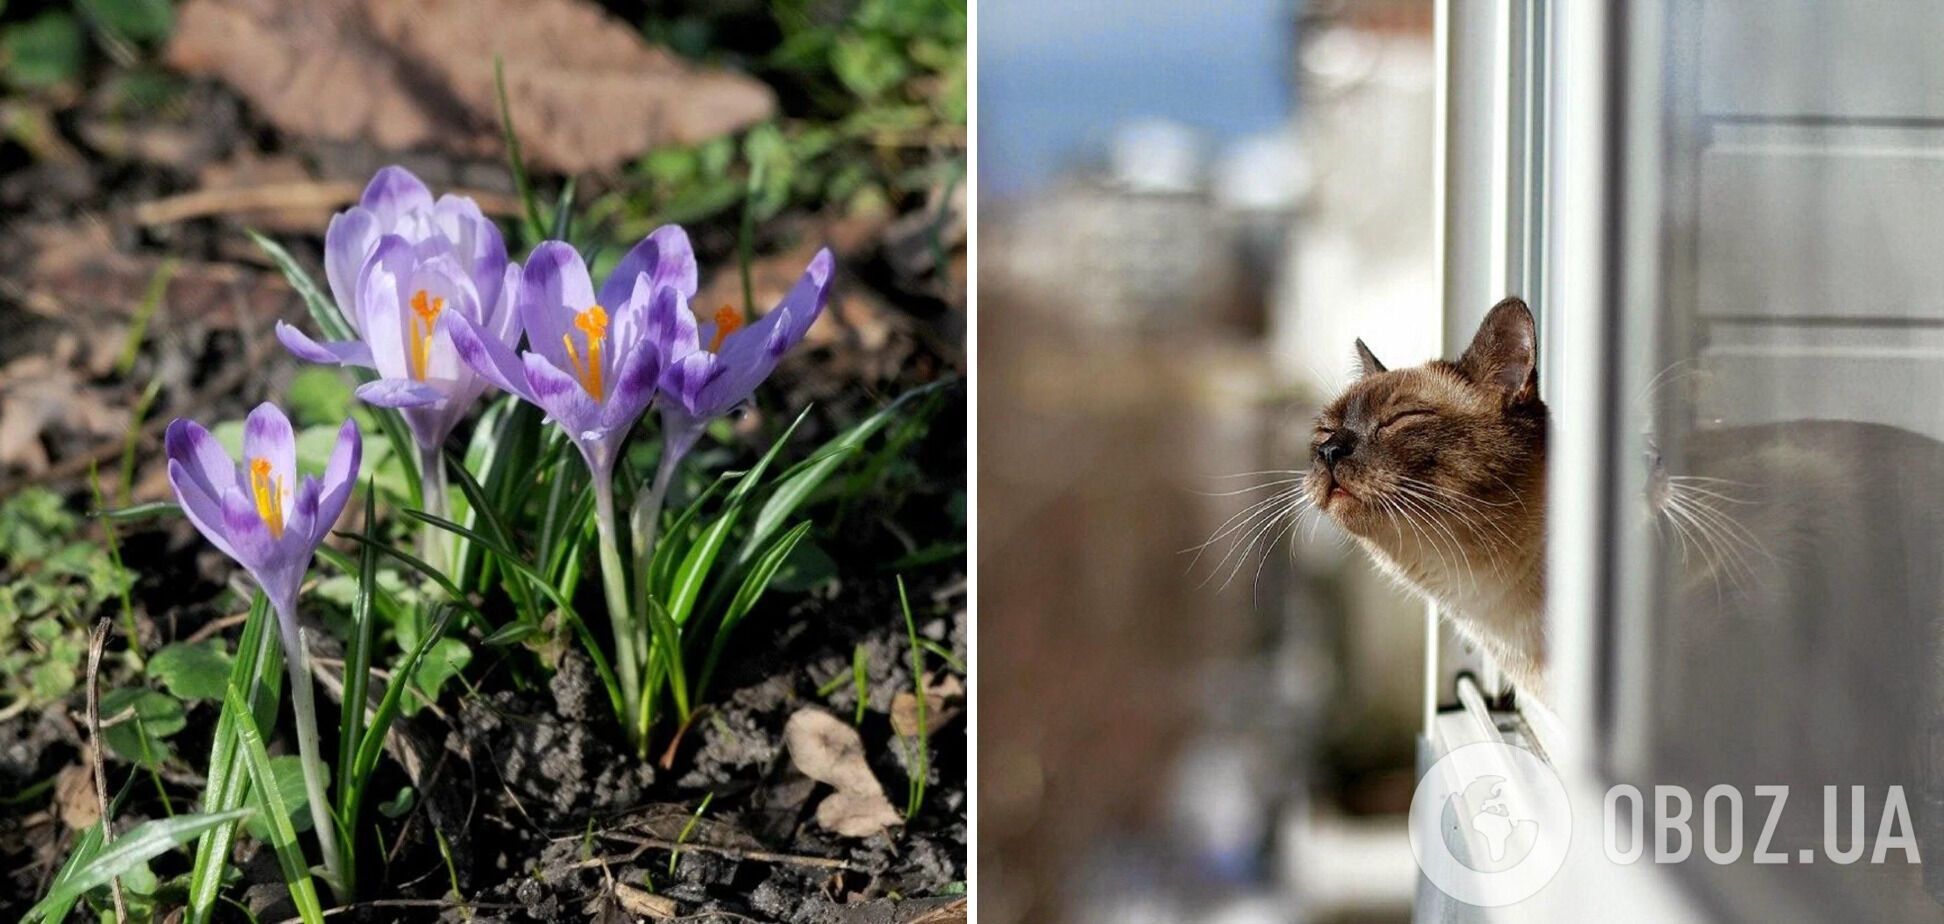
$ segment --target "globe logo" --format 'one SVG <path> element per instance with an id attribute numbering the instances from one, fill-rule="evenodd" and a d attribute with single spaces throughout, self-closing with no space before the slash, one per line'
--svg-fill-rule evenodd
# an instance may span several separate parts
<path id="1" fill-rule="evenodd" d="M 1413 796 L 1408 827 L 1412 851 L 1427 880 L 1446 895 L 1469 904 L 1493 908 L 1513 904 L 1539 893 L 1564 864 L 1571 835 L 1571 814 L 1565 787 L 1547 763 L 1526 749 L 1498 742 L 1479 742 L 1454 749 L 1426 770 Z"/>
<path id="2" fill-rule="evenodd" d="M 1469 868 L 1482 873 L 1495 873 L 1515 868 L 1528 857 L 1538 837 L 1539 826 L 1535 820 L 1524 818 L 1513 819 L 1502 795 L 1505 779 L 1498 776 L 1485 776 L 1474 780 L 1461 792 L 1446 798 L 1440 821 L 1441 830 L 1446 845 L 1456 859 Z M 1482 839 L 1487 847 L 1484 856 L 1475 856 L 1468 844 L 1471 838 Z"/>

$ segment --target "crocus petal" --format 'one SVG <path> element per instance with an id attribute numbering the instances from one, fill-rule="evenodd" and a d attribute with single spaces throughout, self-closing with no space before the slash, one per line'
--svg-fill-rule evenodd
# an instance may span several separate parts
<path id="1" fill-rule="evenodd" d="M 445 393 L 427 383 L 409 379 L 391 379 L 387 378 L 364 383 L 356 389 L 355 394 L 361 400 L 376 406 L 392 408 L 408 408 L 428 406 L 446 400 Z"/>
<path id="2" fill-rule="evenodd" d="M 647 320 L 646 340 L 660 346 L 666 360 L 673 361 L 699 349 L 698 329 L 695 315 L 689 310 L 688 301 L 693 295 L 685 295 L 682 299 L 667 302 L 651 300 Z"/>
<path id="3" fill-rule="evenodd" d="M 168 460 L 168 476 L 183 511 L 201 534 L 227 556 L 235 559 L 236 555 L 225 534 L 221 503 L 198 482 L 192 468 L 175 457 Z M 235 490 L 232 485 L 226 490 Z"/>
<path id="4" fill-rule="evenodd" d="M 376 217 L 368 210 L 360 206 L 332 216 L 325 238 L 324 259 L 327 281 L 333 298 L 340 311 L 355 330 L 364 331 L 359 301 L 358 282 L 362 267 L 381 233 Z"/>
<path id="5" fill-rule="evenodd" d="M 509 347 L 517 343 L 522 333 L 516 304 L 520 290 L 523 267 L 516 263 L 506 265 L 497 301 L 491 302 L 482 302 L 481 309 L 485 314 L 480 328 L 488 338 Z"/>
<path id="6" fill-rule="evenodd" d="M 440 315 L 455 313 L 470 318 L 480 318 L 480 303 L 471 279 L 451 254 L 441 254 L 416 265 L 403 290 L 414 293 L 424 291 L 429 299 L 443 300 Z M 459 358 L 447 339 L 439 336 L 436 322 L 431 330 L 423 367 L 415 378 L 429 382 L 448 394 L 457 393 L 458 386 L 470 384 L 474 374 Z M 419 316 L 412 312 L 407 321 L 419 322 Z M 409 332 L 404 338 L 411 343 Z"/>
<path id="7" fill-rule="evenodd" d="M 307 558 L 309 553 L 322 537 L 317 525 L 321 492 L 321 485 L 316 477 L 307 475 L 302 478 L 295 492 L 290 518 L 280 542 L 286 555 Z"/>
<path id="8" fill-rule="evenodd" d="M 439 197 L 433 208 L 434 219 L 444 236 L 454 244 L 455 255 L 461 259 L 483 302 L 489 304 L 497 300 L 508 258 L 503 238 L 497 226 L 485 217 L 473 199 L 448 193 Z"/>
<path id="9" fill-rule="evenodd" d="M 375 214 L 382 230 L 391 230 L 404 213 L 432 208 L 434 204 L 428 189 L 417 177 L 403 167 L 393 165 L 379 169 L 364 191 L 359 205 Z"/>
<path id="10" fill-rule="evenodd" d="M 322 480 L 322 495 L 320 499 L 314 539 L 320 539 L 336 523 L 356 484 L 361 466 L 362 442 L 361 433 L 355 420 L 347 420 L 341 427 Z"/>
<path id="11" fill-rule="evenodd" d="M 578 442 L 599 438 L 601 434 L 597 429 L 600 421 L 599 408 L 579 383 L 538 353 L 528 352 L 523 355 L 525 377 L 531 394 L 531 400 Z"/>
<path id="12" fill-rule="evenodd" d="M 485 334 L 471 320 L 456 314 L 441 314 L 440 324 L 460 358 L 480 376 L 503 390 L 536 403 L 528 386 L 523 362 L 508 344 Z"/>
<path id="13" fill-rule="evenodd" d="M 209 431 L 194 421 L 178 418 L 170 423 L 165 432 L 165 454 L 169 459 L 179 462 L 185 467 L 186 475 L 212 500 L 219 499 L 223 491 L 238 484 L 238 466 Z"/>
<path id="14" fill-rule="evenodd" d="M 600 304 L 611 308 L 623 302 L 633 289 L 638 275 L 648 274 L 654 287 L 673 285 L 687 298 L 693 298 L 698 288 L 698 268 L 688 236 L 680 226 L 670 224 L 658 228 L 631 249 L 622 259 L 604 283 L 600 292 Z"/>
<path id="15" fill-rule="evenodd" d="M 698 349 L 668 365 L 661 378 L 660 388 L 692 416 L 702 416 L 705 412 L 697 405 L 705 388 L 725 371 L 716 354 Z"/>
<path id="16" fill-rule="evenodd" d="M 787 344 L 792 345 L 801 341 L 827 304 L 834 275 L 834 258 L 829 249 L 824 247 L 815 255 L 798 281 L 774 310 L 788 309 L 792 314 Z"/>
<path id="17" fill-rule="evenodd" d="M 328 364 L 357 366 L 369 368 L 374 366 L 369 346 L 361 341 L 317 342 L 297 328 L 282 321 L 278 321 L 275 329 L 278 339 L 293 355 L 308 362 Z"/>
<path id="18" fill-rule="evenodd" d="M 404 238 L 394 235 L 384 235 L 363 268 L 359 286 L 361 309 L 364 313 L 364 337 L 374 361 L 374 368 L 385 378 L 410 378 L 403 316 L 410 311 L 407 303 L 410 296 L 402 289 L 414 262 L 413 247 Z"/>
<path id="19" fill-rule="evenodd" d="M 556 368 L 573 368 L 565 351 L 563 338 L 573 332 L 572 322 L 576 315 L 596 303 L 587 270 L 579 254 L 565 242 L 547 241 L 535 248 L 524 267 L 518 308 L 522 324 L 528 336 L 530 349 L 545 357 Z M 576 336 L 574 342 L 580 345 L 582 337 Z"/>
<path id="20" fill-rule="evenodd" d="M 256 407 L 246 419 L 243 438 L 244 466 L 251 467 L 259 460 L 268 462 L 271 485 L 278 491 L 276 500 L 283 515 L 288 517 L 290 494 L 297 484 L 295 436 L 290 421 L 280 409 L 267 401 Z"/>
<path id="21" fill-rule="evenodd" d="M 276 548 L 268 527 L 260 515 L 252 498 L 240 489 L 232 488 L 224 493 L 221 500 L 222 528 L 231 548 L 230 554 L 264 584 L 267 592 L 275 593 L 263 571 L 274 561 Z"/>
<path id="22" fill-rule="evenodd" d="M 612 380 L 612 389 L 602 410 L 604 427 L 610 431 L 624 432 L 635 423 L 653 398 L 662 370 L 663 354 L 655 343 L 644 340 L 627 349 L 617 364 Z M 648 313 L 687 310 L 669 307 L 681 301 L 682 297 L 674 286 L 663 286 L 656 291 Z"/>

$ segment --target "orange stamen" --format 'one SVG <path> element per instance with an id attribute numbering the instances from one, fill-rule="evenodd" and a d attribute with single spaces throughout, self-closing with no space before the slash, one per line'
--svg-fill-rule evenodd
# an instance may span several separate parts
<path id="1" fill-rule="evenodd" d="M 742 327 L 744 322 L 741 314 L 728 304 L 725 304 L 716 311 L 714 318 L 716 329 L 709 348 L 709 352 L 718 352 L 726 337 Z"/>
<path id="2" fill-rule="evenodd" d="M 281 539 L 285 528 L 282 503 L 286 489 L 281 478 L 273 478 L 271 474 L 272 467 L 268 459 L 258 458 L 251 461 L 250 472 L 251 486 L 257 511 L 275 538 Z"/>
<path id="3" fill-rule="evenodd" d="M 576 374 L 587 393 L 597 401 L 604 400 L 602 373 L 601 345 L 607 335 L 608 317 L 603 307 L 596 304 L 574 315 L 573 326 L 584 334 L 587 346 L 586 357 L 582 356 L 573 343 L 570 334 L 562 334 L 563 345 Z"/>
<path id="4" fill-rule="evenodd" d="M 445 304 L 444 298 L 430 296 L 426 290 L 420 289 L 411 297 L 410 306 L 414 314 L 411 324 L 411 342 L 408 347 L 408 370 L 414 379 L 424 382 L 429 366 L 432 339 L 437 319 Z"/>

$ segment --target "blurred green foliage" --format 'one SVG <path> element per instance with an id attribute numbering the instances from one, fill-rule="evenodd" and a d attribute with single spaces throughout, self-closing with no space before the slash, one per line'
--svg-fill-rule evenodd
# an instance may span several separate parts
<path id="1" fill-rule="evenodd" d="M 36 707 L 59 699 L 76 686 L 87 647 L 87 626 L 92 615 L 104 604 L 119 595 L 130 577 L 115 565 L 104 548 L 77 535 L 82 524 L 55 493 L 39 488 L 27 488 L 0 504 L 0 710 Z"/>
<path id="2" fill-rule="evenodd" d="M 851 4 L 812 0 L 776 0 L 754 14 L 736 4 L 714 4 L 649 20 L 647 35 L 695 58 L 724 57 L 766 79 L 780 93 L 783 117 L 748 130 L 740 139 L 722 138 L 694 146 L 665 148 L 646 154 L 633 169 L 648 187 L 631 198 L 620 238 L 628 238 L 662 222 L 699 223 L 745 203 L 754 221 L 762 222 L 789 208 L 835 206 L 850 211 L 898 207 L 906 197 L 953 181 L 963 174 L 966 120 L 966 10 L 955 0 L 860 0 Z M 733 33 L 748 45 L 738 49 L 730 38 Z"/>
<path id="3" fill-rule="evenodd" d="M 78 84 L 96 51 L 125 69 L 136 65 L 147 50 L 159 47 L 174 28 L 175 16 L 171 0 L 74 0 L 60 3 L 0 2 L 0 76 L 11 90 L 46 91 Z"/>

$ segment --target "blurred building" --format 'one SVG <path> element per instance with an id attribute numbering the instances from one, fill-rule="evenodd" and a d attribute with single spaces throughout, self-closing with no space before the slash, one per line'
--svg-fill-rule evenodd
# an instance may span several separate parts
<path id="1" fill-rule="evenodd" d="M 1320 396 L 1341 385 L 1354 336 L 1401 356 L 1429 356 L 1438 344 L 1431 213 L 1432 62 L 1429 2 L 1310 5 L 1247 3 L 1161 13 L 1157 4 L 1062 3 L 1033 37 L 1008 44 L 1017 0 L 981 6 L 981 465 L 980 920 L 999 922 L 1402 920 L 1415 876 L 1400 820 L 1411 787 L 1411 742 L 1419 721 L 1422 606 L 1403 599 L 1318 523 L 1288 517 L 1292 471 L 1305 467 L 1308 423 Z M 1173 58 L 1141 43 L 1200 48 L 1210 35 L 1248 39 Z M 1128 46 L 1110 41 L 1130 21 L 1149 35 Z"/>

